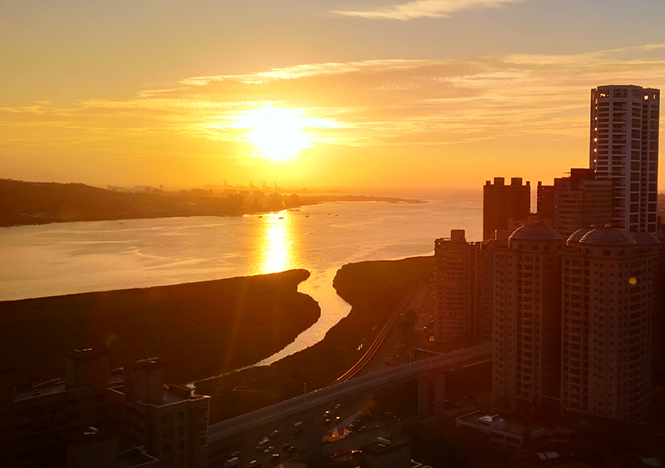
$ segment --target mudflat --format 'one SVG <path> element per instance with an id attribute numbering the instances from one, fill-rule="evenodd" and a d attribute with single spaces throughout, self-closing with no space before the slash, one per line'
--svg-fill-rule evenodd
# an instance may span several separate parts
<path id="1" fill-rule="evenodd" d="M 418 257 L 392 261 L 370 261 L 344 265 L 336 274 L 334 286 L 340 296 L 352 306 L 350 314 L 329 330 L 323 340 L 308 348 L 267 366 L 250 368 L 196 384 L 197 393 L 212 395 L 210 419 L 213 423 L 269 405 L 302 394 L 305 388 L 309 391 L 329 385 L 356 363 L 365 351 L 358 345 L 371 343 L 402 299 L 409 297 L 431 280 L 434 266 L 433 257 Z"/>
<path id="2" fill-rule="evenodd" d="M 112 366 L 117 367 L 136 359 L 157 356 L 165 362 L 165 382 L 185 383 L 252 364 L 268 357 L 293 341 L 297 335 L 315 323 L 320 315 L 320 308 L 314 299 L 297 291 L 298 284 L 310 277 L 307 270 L 292 270 L 280 273 L 146 288 L 87 293 L 42 298 L 0 302 L 0 360 L 16 369 L 18 379 L 39 382 L 64 376 L 64 356 L 74 348 L 107 348 Z"/>

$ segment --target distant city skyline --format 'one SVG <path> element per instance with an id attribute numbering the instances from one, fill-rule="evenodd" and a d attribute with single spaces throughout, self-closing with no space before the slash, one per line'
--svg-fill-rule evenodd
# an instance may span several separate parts
<path id="1" fill-rule="evenodd" d="M 588 159 L 589 90 L 604 85 L 634 85 L 665 90 L 665 34 L 658 20 L 665 17 L 665 4 L 656 0 L 603 2 L 596 0 L 548 2 L 544 0 L 432 0 L 397 3 L 385 0 L 367 2 L 286 0 L 276 3 L 199 1 L 194 4 L 120 1 L 105 5 L 68 0 L 55 5 L 44 2 L 13 2 L 0 8 L 0 177 L 27 180 L 86 183 L 99 186 L 165 185 L 166 190 L 211 184 L 274 181 L 288 188 L 474 188 L 497 175 L 549 182 L 570 167 L 584 167 Z"/>

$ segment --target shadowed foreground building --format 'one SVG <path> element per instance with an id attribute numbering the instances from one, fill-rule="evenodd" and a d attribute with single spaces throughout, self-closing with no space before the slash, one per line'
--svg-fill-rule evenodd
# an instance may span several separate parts
<path id="1" fill-rule="evenodd" d="M 493 252 L 493 323 L 492 327 L 493 363 L 493 376 L 492 389 L 495 400 L 503 407 L 514 408 L 521 401 L 537 403 L 558 401 L 560 389 L 560 343 L 561 291 L 560 279 L 561 275 L 560 254 L 564 244 L 562 237 L 551 227 L 539 225 L 531 225 L 518 228 L 510 235 L 507 246 L 498 248 Z"/>
<path id="2" fill-rule="evenodd" d="M 652 314 L 654 307 L 654 279 L 657 275 L 662 245 L 655 235 L 643 232 L 630 234 L 623 230 L 608 227 L 599 229 L 581 229 L 569 237 L 567 249 L 562 253 L 563 267 L 563 324 L 562 409 L 624 421 L 637 421 L 642 417 L 650 401 L 651 384 Z"/>
<path id="3" fill-rule="evenodd" d="M 553 229 L 543 226 L 521 226 L 510 235 L 508 247 L 496 249 L 493 256 L 493 393 L 497 403 L 506 408 L 514 408 L 522 402 L 551 404 L 575 413 L 586 414 L 622 421 L 637 421 L 642 417 L 650 401 L 652 346 L 662 337 L 652 332 L 655 314 L 662 314 L 657 291 L 662 259 L 662 244 L 654 234 L 643 232 L 632 233 L 611 227 L 578 230 L 569 237 L 564 248 L 562 237 Z"/>
<path id="4" fill-rule="evenodd" d="M 0 468 L 66 468 L 68 461 L 78 467 L 119 466 L 126 468 L 139 465 L 180 468 L 202 468 L 207 466 L 207 438 L 209 397 L 192 394 L 190 389 L 174 385 L 164 385 L 160 363 L 155 359 L 144 360 L 125 366 L 125 381 L 112 379 L 107 351 L 84 349 L 67 354 L 65 362 L 66 378 L 27 388 L 16 387 L 14 368 L 4 366 L 0 367 Z"/>
<path id="5" fill-rule="evenodd" d="M 208 462 L 208 451 L 207 434 L 210 396 L 195 395 L 191 389 L 176 385 L 164 385 L 162 365 L 155 357 L 134 362 L 125 366 L 125 379 L 124 384 L 109 389 L 111 422 L 118 432 L 118 447 L 122 451 L 138 446 L 143 446 L 148 453 L 160 460 L 164 468 L 176 467 L 181 468 L 205 468 Z"/>
<path id="6" fill-rule="evenodd" d="M 483 242 L 467 242 L 464 230 L 452 230 L 450 238 L 435 239 L 435 269 L 434 273 L 435 295 L 434 335 L 436 343 L 444 348 L 466 346 L 491 340 L 491 254 L 498 242 L 494 240 Z"/>
<path id="7" fill-rule="evenodd" d="M 91 426 L 98 427 L 108 425 L 108 388 L 112 382 L 107 352 L 88 349 L 74 351 L 67 355 L 65 361 L 67 379 L 56 379 L 43 385 L 24 387 L 17 387 L 13 368 L 5 367 L 0 370 L 0 466 L 11 468 L 58 468 L 66 466 L 67 442 L 64 437 L 65 434 L 84 431 Z"/>

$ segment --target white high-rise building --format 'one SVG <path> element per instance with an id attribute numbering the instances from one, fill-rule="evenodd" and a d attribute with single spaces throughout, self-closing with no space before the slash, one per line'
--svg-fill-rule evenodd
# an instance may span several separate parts
<path id="1" fill-rule="evenodd" d="M 591 91 L 590 168 L 594 170 L 598 179 L 608 179 L 614 181 L 613 226 L 634 232 L 641 231 L 655 233 L 657 229 L 658 126 L 659 122 L 659 90 L 630 85 L 622 86 L 600 86 Z"/>

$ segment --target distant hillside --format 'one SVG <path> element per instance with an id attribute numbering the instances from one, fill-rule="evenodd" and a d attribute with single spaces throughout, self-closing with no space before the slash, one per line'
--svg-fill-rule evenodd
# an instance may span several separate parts
<path id="1" fill-rule="evenodd" d="M 242 214 L 246 212 L 279 209 L 292 206 L 298 206 L 297 200 L 287 199 L 285 204 L 280 195 L 267 197 L 263 200 L 252 200 L 251 207 L 242 196 L 233 194 L 214 197 L 206 190 L 195 190 L 173 194 L 151 193 L 127 193 L 97 188 L 81 184 L 72 184 L 29 182 L 0 179 L 0 226 L 35 224 L 44 224 L 54 222 L 89 221 L 124 219 L 208 215 L 218 216 Z"/>
<path id="2" fill-rule="evenodd" d="M 0 226 L 44 224 L 55 222 L 93 221 L 126 219 L 195 216 L 230 216 L 275 211 L 326 202 L 347 201 L 405 203 L 418 203 L 422 201 L 359 195 L 323 195 L 303 196 L 258 190 L 242 190 L 232 189 L 221 192 L 203 189 L 184 190 L 179 192 L 164 193 L 157 191 L 149 193 L 133 193 L 97 188 L 81 184 L 69 184 L 19 181 L 0 178 Z"/>

